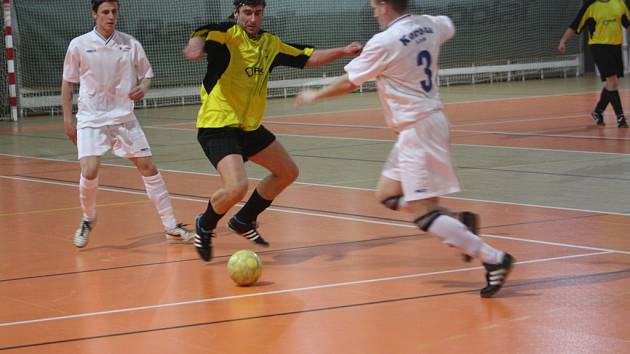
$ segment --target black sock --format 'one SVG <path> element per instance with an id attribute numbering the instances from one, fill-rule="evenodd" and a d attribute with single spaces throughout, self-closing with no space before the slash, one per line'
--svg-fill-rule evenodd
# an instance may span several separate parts
<path id="1" fill-rule="evenodd" d="M 214 230 L 218 222 L 225 214 L 217 214 L 214 210 L 212 206 L 211 201 L 209 201 L 207 208 L 201 218 L 201 225 L 204 230 Z"/>
<path id="2" fill-rule="evenodd" d="M 247 202 L 235 216 L 237 217 L 239 221 L 247 223 L 255 221 L 258 215 L 268 207 L 270 206 L 272 202 L 271 200 L 267 200 L 261 197 L 255 189 L 251 196 Z"/>
<path id="3" fill-rule="evenodd" d="M 610 91 L 609 91 L 605 88 L 603 88 L 601 93 L 600 95 L 600 99 L 597 104 L 595 110 L 595 112 L 599 113 L 603 113 L 605 110 L 607 106 L 610 101 Z"/>
<path id="4" fill-rule="evenodd" d="M 619 116 L 623 115 L 623 110 L 619 93 L 616 89 L 615 91 L 609 91 L 609 93 L 610 101 L 612 105 L 616 115 Z"/>

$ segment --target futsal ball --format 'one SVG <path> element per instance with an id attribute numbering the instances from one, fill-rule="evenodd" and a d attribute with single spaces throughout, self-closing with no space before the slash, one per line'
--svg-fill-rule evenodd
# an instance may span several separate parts
<path id="1" fill-rule="evenodd" d="M 248 250 L 239 250 L 232 255 L 229 259 L 227 266 L 228 273 L 231 279 L 239 286 L 248 286 L 254 284 L 260 276 L 262 271 L 262 262 L 259 256 L 255 252 Z"/>

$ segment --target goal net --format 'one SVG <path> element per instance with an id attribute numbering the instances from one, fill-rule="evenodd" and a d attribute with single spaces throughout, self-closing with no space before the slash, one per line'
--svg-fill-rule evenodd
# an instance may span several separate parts
<path id="1" fill-rule="evenodd" d="M 571 40 L 567 55 L 559 56 L 556 50 L 558 40 L 581 6 L 581 0 L 548 1 L 544 0 L 409 0 L 411 13 L 442 14 L 452 17 L 457 29 L 456 37 L 445 45 L 441 57 L 440 85 L 501 80 L 510 80 L 581 74 L 580 40 Z M 199 86 L 205 72 L 205 62 L 192 63 L 185 60 L 181 52 L 192 30 L 207 23 L 226 21 L 232 10 L 232 0 L 120 0 L 121 7 L 118 30 L 131 34 L 142 43 L 156 74 L 151 91 L 139 106 L 152 106 L 197 103 Z M 13 0 L 14 22 L 14 42 L 16 46 L 19 108 L 22 116 L 42 112 L 55 114 L 60 112 L 59 92 L 65 52 L 71 39 L 91 30 L 94 25 L 89 0 Z M 267 0 L 264 29 L 277 35 L 286 42 L 312 45 L 318 48 L 342 46 L 354 41 L 365 42 L 379 30 L 368 0 L 319 0 L 315 1 Z M 270 97 L 292 95 L 306 85 L 319 85 L 343 73 L 343 67 L 350 59 L 345 59 L 322 67 L 303 70 L 279 67 L 271 74 L 269 93 Z M 5 75 L 0 75 L 2 113 L 7 105 Z M 6 72 L 6 61 L 2 61 L 1 73 Z M 5 51 L 3 46 L 0 60 Z"/>

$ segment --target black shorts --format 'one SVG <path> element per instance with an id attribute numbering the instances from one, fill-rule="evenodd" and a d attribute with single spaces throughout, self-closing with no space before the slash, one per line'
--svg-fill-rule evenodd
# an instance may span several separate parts
<path id="1" fill-rule="evenodd" d="M 619 77 L 624 77 L 624 69 L 622 51 L 621 45 L 613 45 L 595 44 L 590 46 L 592 55 L 596 65 L 600 73 L 601 80 L 606 82 L 606 78 L 615 75 Z"/>
<path id="2" fill-rule="evenodd" d="M 199 128 L 197 138 L 206 156 L 215 168 L 222 159 L 227 156 L 233 154 L 241 155 L 244 161 L 271 145 L 276 139 L 275 135 L 261 125 L 259 128 L 253 131 L 245 131 L 239 128 L 228 127 L 216 128 Z"/>

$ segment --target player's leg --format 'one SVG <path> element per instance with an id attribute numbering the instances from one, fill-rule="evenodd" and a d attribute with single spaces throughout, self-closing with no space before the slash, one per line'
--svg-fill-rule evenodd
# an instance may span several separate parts
<path id="1" fill-rule="evenodd" d="M 246 195 L 248 187 L 248 181 L 243 159 L 239 138 L 241 134 L 240 129 L 232 128 L 199 128 L 197 137 L 198 141 L 210 163 L 215 167 L 221 178 L 221 187 L 214 192 L 208 202 L 205 212 L 198 215 L 195 220 L 196 232 L 198 236 L 195 241 L 195 245 L 200 256 L 203 260 L 208 261 L 212 259 L 212 239 L 217 223 L 231 207 L 237 203 Z"/>
<path id="2" fill-rule="evenodd" d="M 592 115 L 595 120 L 597 125 L 604 125 L 603 114 L 602 114 L 609 101 L 614 110 L 616 117 L 618 127 L 627 129 L 628 125 L 624 113 L 618 89 L 619 83 L 619 78 L 624 76 L 624 69 L 622 51 L 621 46 L 611 45 L 592 45 L 591 47 L 594 60 L 600 73 L 602 81 L 606 83 L 599 101 Z"/>
<path id="3" fill-rule="evenodd" d="M 606 88 L 609 92 L 610 102 L 613 107 L 617 120 L 618 127 L 623 128 L 627 128 L 628 126 L 624 113 L 618 89 L 619 83 L 619 77 L 616 75 L 611 75 L 606 78 Z"/>
<path id="4" fill-rule="evenodd" d="M 228 223 L 229 228 L 260 245 L 268 246 L 268 242 L 258 232 L 256 222 L 258 215 L 270 206 L 274 198 L 293 182 L 297 179 L 299 172 L 298 167 L 285 149 L 275 138 L 273 134 L 261 126 L 257 131 L 249 132 L 244 137 L 243 143 L 245 156 L 253 162 L 267 169 L 271 173 L 260 181 L 246 203 Z"/>
<path id="5" fill-rule="evenodd" d="M 89 240 L 90 233 L 94 227 L 97 219 L 96 200 L 99 182 L 98 178 L 101 156 L 111 148 L 112 143 L 105 127 L 99 128 L 81 128 L 77 129 L 77 149 L 81 170 L 81 174 L 79 184 L 79 190 L 80 202 L 83 214 L 81 222 L 74 235 L 73 241 L 75 246 L 80 248 L 86 246 Z"/>
<path id="6" fill-rule="evenodd" d="M 127 158 L 133 163 L 141 174 L 147 195 L 152 202 L 161 219 L 165 232 L 165 236 L 169 241 L 192 242 L 194 238 L 194 233 L 186 229 L 183 224 L 176 221 L 172 205 L 165 181 L 153 161 L 150 147 L 145 135 L 138 122 L 135 120 L 130 122 L 118 125 L 110 128 L 111 135 L 114 137 L 113 153 L 118 156 Z"/>
<path id="7" fill-rule="evenodd" d="M 410 212 L 416 225 L 422 230 L 437 236 L 446 244 L 459 249 L 468 256 L 480 259 L 487 270 L 487 286 L 481 290 L 481 296 L 490 297 L 502 287 L 514 261 L 511 256 L 490 246 L 473 233 L 469 227 L 440 207 L 438 196 L 454 193 L 460 190 L 459 181 L 455 173 L 451 159 L 447 121 L 442 112 L 437 112 L 398 134 L 399 138 L 385 166 L 379 187 L 393 194 L 402 190 L 405 209 Z M 383 192 L 379 192 L 381 200 L 386 201 L 388 196 Z M 400 184 L 400 189 L 395 187 L 396 182 Z"/>

